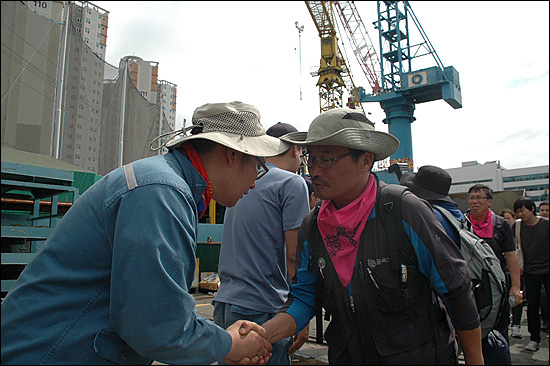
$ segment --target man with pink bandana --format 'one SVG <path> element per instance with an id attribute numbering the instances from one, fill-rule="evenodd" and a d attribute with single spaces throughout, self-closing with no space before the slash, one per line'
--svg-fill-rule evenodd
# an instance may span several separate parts
<path id="1" fill-rule="evenodd" d="M 519 261 L 516 252 L 513 233 L 511 228 L 504 218 L 496 214 L 490 209 L 492 202 L 492 189 L 485 185 L 481 184 L 476 184 L 469 188 L 468 195 L 469 212 L 467 215 L 472 225 L 473 232 L 484 240 L 489 244 L 500 261 L 502 269 L 506 277 L 506 284 L 509 295 L 513 295 L 515 299 L 515 306 L 519 305 L 523 298 L 521 290 L 520 271 Z M 495 327 L 506 339 L 509 344 L 508 328 L 510 321 L 510 313 L 511 309 L 509 303 L 505 301 L 504 312 L 500 317 Z"/>
<path id="2" fill-rule="evenodd" d="M 329 364 L 458 364 L 457 335 L 461 344 L 467 364 L 483 364 L 480 323 L 466 262 L 435 216 L 429 204 L 407 190 L 400 199 L 400 216 L 395 223 L 383 219 L 387 206 L 378 200 L 388 185 L 378 180 L 372 169 L 375 161 L 385 159 L 397 150 L 399 142 L 393 135 L 375 130 L 372 122 L 362 113 L 349 108 L 335 108 L 321 114 L 312 121 L 307 133 L 298 132 L 282 136 L 282 140 L 305 147 L 308 151 L 304 156 L 317 196 L 324 201 L 306 216 L 299 231 L 295 275 L 288 300 L 275 317 L 263 324 L 267 339 L 272 343 L 301 331 L 322 306 L 331 321 L 324 334 L 328 347 Z M 389 242 L 393 232 L 401 232 L 394 240 L 408 241 L 415 262 L 406 260 L 396 246 Z"/>

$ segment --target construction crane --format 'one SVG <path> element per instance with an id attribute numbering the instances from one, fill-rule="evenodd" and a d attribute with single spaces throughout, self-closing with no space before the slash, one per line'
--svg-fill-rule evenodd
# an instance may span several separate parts
<path id="1" fill-rule="evenodd" d="M 380 61 L 376 53 L 376 49 L 371 40 L 360 16 L 355 6 L 353 1 L 335 1 L 334 6 L 341 22 L 343 26 L 347 31 L 348 38 L 353 48 L 353 52 L 371 87 L 373 94 L 380 94 L 381 88 L 380 84 L 381 76 L 381 70 Z"/>
<path id="2" fill-rule="evenodd" d="M 331 1 L 305 1 L 306 5 L 318 31 L 321 42 L 321 57 L 319 70 L 313 76 L 319 76 L 317 84 L 319 88 L 320 106 L 320 112 L 322 113 L 330 109 L 343 106 L 344 91 L 347 90 L 349 95 L 348 100 L 347 107 L 360 110 L 364 115 L 364 112 L 358 90 L 354 84 L 350 69 L 338 46 L 338 40 L 332 5 Z"/>
<path id="3" fill-rule="evenodd" d="M 400 140 L 400 145 L 397 151 L 390 157 L 390 163 L 406 163 L 412 172 L 414 166 L 413 158 L 411 124 L 415 119 L 414 115 L 415 104 L 443 99 L 454 109 L 462 108 L 462 104 L 459 75 L 456 69 L 452 66 L 444 67 L 442 63 L 412 9 L 408 1 L 377 1 L 378 18 L 376 25 L 379 35 L 381 62 L 381 71 L 382 93 L 378 95 L 370 95 L 362 94 L 361 101 L 366 102 L 379 102 L 386 115 L 383 122 L 387 124 L 389 132 Z M 420 70 L 413 70 L 412 61 L 422 56 L 432 56 L 437 66 L 430 67 Z M 422 38 L 421 43 L 411 45 L 409 29 L 415 26 Z"/>
<path id="4" fill-rule="evenodd" d="M 442 99 L 455 109 L 462 108 L 461 93 L 458 72 L 452 66 L 444 67 L 435 50 L 415 15 L 408 1 L 377 1 L 378 20 L 373 23 L 378 31 L 380 58 L 376 53 L 375 48 L 370 39 L 353 1 L 325 2 L 332 3 L 336 9 L 343 27 L 347 30 L 347 36 L 360 65 L 373 91 L 368 94 L 359 86 L 357 91 L 362 102 L 379 102 L 386 115 L 383 122 L 388 125 L 389 132 L 400 140 L 400 147 L 390 158 L 390 164 L 397 163 L 405 164 L 411 172 L 414 167 L 413 161 L 411 123 L 415 120 L 414 111 L 416 104 Z M 436 66 L 418 70 L 413 70 L 412 61 L 417 58 L 431 55 L 435 61 Z M 414 25 L 423 39 L 420 43 L 411 45 L 409 27 Z M 331 8 L 331 4 L 325 4 L 323 8 Z M 396 178 L 387 177 L 390 182 Z"/>

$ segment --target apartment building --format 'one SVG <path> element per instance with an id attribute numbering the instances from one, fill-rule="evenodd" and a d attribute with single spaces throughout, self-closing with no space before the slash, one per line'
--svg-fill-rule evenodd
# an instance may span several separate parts
<path id="1" fill-rule="evenodd" d="M 63 25 L 66 9 L 63 2 L 45 1 L 40 2 L 30 1 L 21 2 L 11 1 L 1 1 L 2 22 L 1 37 L 2 48 L 1 59 L 2 68 L 1 89 L 2 100 L 1 109 L 1 134 L 2 146 L 52 156 L 54 127 L 53 122 L 57 114 L 58 102 L 58 89 L 57 78 L 60 73 L 58 62 L 61 50 L 61 42 L 63 35 Z"/>
<path id="2" fill-rule="evenodd" d="M 107 36 L 108 11 L 89 2 L 61 1 L 35 1 L 13 2 L 2 2 L 2 69 L 9 69 L 7 76 L 2 78 L 2 96 L 7 94 L 6 102 L 2 104 L 2 146 L 51 156 L 98 173 L 98 146 L 102 105 L 104 64 Z"/>
<path id="3" fill-rule="evenodd" d="M 541 201 L 549 199 L 549 165 L 510 169 L 507 169 L 501 166 L 499 161 L 492 161 L 481 164 L 476 161 L 471 161 L 467 162 L 463 162 L 461 167 L 457 168 L 445 169 L 452 176 L 452 185 L 450 190 L 450 194 L 466 193 L 471 186 L 477 183 L 485 184 L 495 192 L 518 191 L 523 191 L 525 195 L 530 197 L 536 202 L 537 208 Z"/>

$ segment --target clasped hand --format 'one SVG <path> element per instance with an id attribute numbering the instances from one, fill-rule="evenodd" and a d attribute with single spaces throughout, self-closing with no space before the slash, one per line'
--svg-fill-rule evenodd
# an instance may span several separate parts
<path id="1" fill-rule="evenodd" d="M 266 364 L 271 356 L 272 345 L 265 339 L 265 329 L 252 321 L 239 320 L 225 330 L 230 333 L 232 340 L 232 346 L 230 351 L 222 361 L 232 365 L 262 365 Z"/>

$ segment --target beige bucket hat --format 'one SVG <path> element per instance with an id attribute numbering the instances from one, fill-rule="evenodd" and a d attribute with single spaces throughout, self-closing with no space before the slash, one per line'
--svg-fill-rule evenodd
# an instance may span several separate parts
<path id="1" fill-rule="evenodd" d="M 195 139 L 206 139 L 234 149 L 248 155 L 263 157 L 275 156 L 284 151 L 286 144 L 279 139 L 268 135 L 260 122 L 260 113 L 255 106 L 237 101 L 226 103 L 210 103 L 197 108 L 194 112 L 191 126 L 156 137 L 150 144 L 151 150 L 157 150 L 163 147 L 171 148 L 176 147 L 184 142 Z M 154 142 L 164 137 L 170 138 L 158 147 L 153 147 Z M 191 134 L 187 135 L 189 129 Z"/>
<path id="2" fill-rule="evenodd" d="M 375 131 L 373 123 L 363 114 L 355 110 L 347 108 L 334 108 L 323 113 L 316 117 L 309 126 L 308 132 L 293 132 L 279 138 L 282 140 L 294 144 L 302 146 L 315 145 L 333 145 L 346 147 L 352 149 L 370 152 L 375 155 L 375 160 L 382 160 L 394 153 L 397 149 L 399 145 L 399 140 L 391 134 L 379 131 Z"/>

